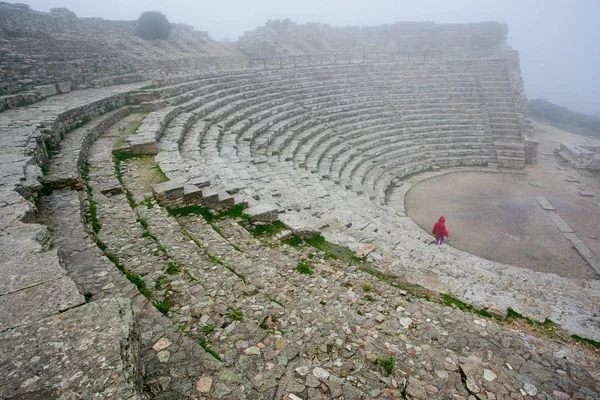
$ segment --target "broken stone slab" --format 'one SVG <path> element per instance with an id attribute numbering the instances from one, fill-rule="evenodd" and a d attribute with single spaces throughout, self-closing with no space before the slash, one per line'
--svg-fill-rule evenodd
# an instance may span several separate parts
<path id="1" fill-rule="evenodd" d="M 0 296 L 2 300 L 2 306 L 0 309 L 0 331 L 21 326 L 84 304 L 85 300 L 78 290 L 74 282 L 69 278 L 64 276 L 57 279 L 39 284 L 11 293 Z M 54 262 L 60 268 L 57 258 Z"/>
<path id="2" fill-rule="evenodd" d="M 543 209 L 551 211 L 555 211 L 555 209 L 549 201 L 543 196 L 537 196 L 536 199 L 542 207 Z"/>
<path id="3" fill-rule="evenodd" d="M 204 188 L 210 186 L 211 182 L 210 181 L 200 177 L 196 177 L 189 180 L 188 183 L 195 186 L 199 188 Z"/>
<path id="4" fill-rule="evenodd" d="M 573 231 L 571 227 L 562 219 L 559 214 L 555 213 L 550 213 L 550 215 L 551 219 L 560 231 L 564 233 L 573 233 Z"/>
<path id="5" fill-rule="evenodd" d="M 576 178 L 570 177 L 566 177 L 566 181 L 568 182 L 572 182 L 576 183 L 581 181 L 580 180 Z"/>
<path id="6" fill-rule="evenodd" d="M 141 383 L 137 362 L 140 358 L 139 353 L 139 337 L 129 301 L 124 299 L 106 299 L 82 305 L 62 314 L 49 316 L 36 322 L 0 333 L 0 341 L 3 345 L 3 350 L 0 354 L 0 374 L 3 378 L 0 387 L 0 398 L 6 399 L 13 398 L 71 398 L 75 392 L 78 398 L 111 399 L 141 399 L 136 387 Z"/>
<path id="7" fill-rule="evenodd" d="M 216 205 L 219 201 L 219 193 L 214 190 L 210 188 L 204 188 L 203 190 L 202 188 L 203 203 L 208 206 Z"/>
<path id="8" fill-rule="evenodd" d="M 38 86 L 34 88 L 36 92 L 37 92 L 42 96 L 47 97 L 55 95 L 58 93 L 56 86 L 57 85 L 51 84 L 50 85 L 46 85 Z"/>
<path id="9" fill-rule="evenodd" d="M 69 93 L 71 90 L 71 82 L 61 82 L 56 84 L 56 89 L 60 94 Z"/>
<path id="10" fill-rule="evenodd" d="M 2 265 L 2 272 L 3 278 L 0 282 L 0 296 L 2 296 L 49 282 L 57 279 L 66 276 L 66 272 L 58 263 L 58 257 L 55 250 L 52 251 L 37 253 L 22 252 L 21 254 L 6 257 Z"/>
<path id="11" fill-rule="evenodd" d="M 130 140 L 130 149 L 133 154 L 157 154 L 157 146 L 156 139 L 152 137 L 147 137 L 137 137 Z"/>
<path id="12" fill-rule="evenodd" d="M 266 222 L 270 223 L 278 220 L 279 210 L 276 206 L 268 204 L 259 204 L 246 209 L 245 213 L 249 216 L 250 220 L 258 222 Z"/>
<path id="13" fill-rule="evenodd" d="M 530 185 L 537 188 L 543 188 L 543 189 L 547 188 L 547 185 L 542 184 L 535 182 L 529 182 L 529 186 Z"/>
<path id="14" fill-rule="evenodd" d="M 220 206 L 226 208 L 233 207 L 235 204 L 235 200 L 233 196 L 232 196 L 228 193 L 224 191 L 217 192 L 218 196 L 218 201 Z"/>
<path id="15" fill-rule="evenodd" d="M 185 192 L 185 188 L 184 184 L 178 182 L 172 181 L 168 181 L 157 184 L 152 185 L 152 189 L 153 193 L 156 197 L 159 202 L 169 201 L 183 197 Z"/>
<path id="16" fill-rule="evenodd" d="M 573 244 L 576 249 L 581 255 L 596 272 L 600 274 L 600 261 L 592 251 L 573 233 L 563 233 L 564 236 Z"/>
<path id="17" fill-rule="evenodd" d="M 279 216 L 279 220 L 292 231 L 294 235 L 299 236 L 297 237 L 305 238 L 320 234 L 320 233 L 315 227 L 319 226 L 306 215 L 302 215 L 297 213 L 284 213 Z"/>
<path id="18" fill-rule="evenodd" d="M 247 199 L 244 195 L 239 194 L 235 194 L 234 196 L 233 194 L 234 202 L 234 207 L 240 205 L 242 205 L 243 208 L 247 208 L 249 207 L 249 203 Z"/>
<path id="19" fill-rule="evenodd" d="M 594 195 L 594 193 L 585 191 L 580 191 L 580 195 L 586 197 L 593 197 Z"/>
<path id="20" fill-rule="evenodd" d="M 201 203 L 203 198 L 203 194 L 201 189 L 193 185 L 184 185 L 184 191 L 183 198 L 185 203 L 193 204 L 197 203 Z"/>
<path id="21" fill-rule="evenodd" d="M 0 231 L 0 255 L 5 259 L 21 255 L 23 253 L 23 249 L 27 249 L 30 254 L 48 251 L 51 245 L 51 238 L 50 233 L 47 227 L 39 224 L 17 222 L 11 226 Z"/>

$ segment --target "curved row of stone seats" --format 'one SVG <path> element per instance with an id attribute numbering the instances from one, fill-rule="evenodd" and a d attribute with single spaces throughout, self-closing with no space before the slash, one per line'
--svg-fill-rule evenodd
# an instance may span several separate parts
<path id="1" fill-rule="evenodd" d="M 24 106 L 36 103 L 56 95 L 69 93 L 72 90 L 79 89 L 100 88 L 110 86 L 124 85 L 142 82 L 149 83 L 149 74 L 143 73 L 114 75 L 92 80 L 88 82 L 74 86 L 71 82 L 63 81 L 54 84 L 50 84 L 35 86 L 32 83 L 16 90 L 14 89 L 8 94 L 0 96 L 0 112 L 10 109 Z"/>
<path id="2" fill-rule="evenodd" d="M 263 130 L 258 130 L 259 132 L 258 134 L 254 134 L 250 135 L 250 141 L 254 138 L 259 137 L 261 132 L 263 132 Z M 287 124 L 284 118 L 283 120 L 280 116 L 279 120 L 282 121 L 281 124 Z M 269 131 L 271 132 L 278 132 L 277 128 L 273 130 Z M 265 140 L 264 143 L 270 143 L 271 141 L 269 140 Z M 302 118 L 298 118 L 299 121 L 302 122 Z M 211 124 L 207 125 L 205 126 L 211 126 L 209 125 Z M 221 128 L 223 128 L 222 125 Z M 245 137 L 248 138 L 248 136 Z M 261 145 L 257 146 L 260 147 L 260 146 Z"/>
<path id="3" fill-rule="evenodd" d="M 273 94 L 277 94 L 277 88 L 268 86 L 269 82 L 259 83 L 255 86 L 250 85 L 246 86 L 241 82 L 237 82 L 238 86 L 237 88 L 234 80 L 233 83 L 228 85 L 229 91 L 219 91 L 224 88 L 217 85 L 215 93 L 210 89 L 206 91 L 202 88 L 197 90 L 203 91 L 204 96 L 190 96 L 194 98 L 177 106 L 167 107 L 151 114 L 140 128 L 140 132 L 145 134 L 136 136 L 140 146 L 145 145 L 158 137 L 172 118 L 180 112 L 190 111 L 196 108 L 203 104 L 205 109 L 209 110 L 217 107 L 221 104 L 225 104 L 237 99 L 251 97 L 255 103 L 261 98 L 257 96 L 256 88 L 261 87 L 266 88 L 265 91 Z M 201 111 L 193 113 L 198 119 L 204 114 Z M 187 93 L 179 95 L 187 98 Z M 281 97 L 282 93 L 278 93 L 276 97 Z M 290 87 L 294 87 L 294 83 L 290 83 Z M 313 83 L 316 87 L 319 83 Z M 305 87 L 304 90 L 309 90 Z M 204 104 L 207 102 L 211 104 Z"/>
<path id="4" fill-rule="evenodd" d="M 341 172 L 339 168 L 344 168 L 355 157 L 361 156 L 362 152 L 371 151 L 376 148 L 395 142 L 399 142 L 407 140 L 411 140 L 415 138 L 413 134 L 407 132 L 396 123 L 384 123 L 384 124 L 355 129 L 351 129 L 345 132 L 341 131 L 336 139 L 330 142 L 319 155 L 317 162 L 317 166 L 322 176 L 331 173 L 332 179 L 338 180 Z M 434 132 L 419 135 L 419 140 L 423 140 L 433 142 L 436 136 L 445 136 L 446 139 L 453 138 L 453 141 L 470 141 L 469 135 L 483 136 L 483 132 L 474 131 L 454 132 L 442 131 Z M 485 137 L 479 137 L 476 141 L 484 141 Z"/>
<path id="5" fill-rule="evenodd" d="M 44 183 L 52 189 L 58 189 L 68 187 L 80 190 L 83 186 L 80 170 L 84 162 L 87 158 L 89 149 L 91 145 L 105 130 L 119 121 L 129 114 L 134 111 L 131 107 L 123 107 L 119 109 L 105 114 L 88 122 L 85 126 L 65 134 L 60 144 L 60 152 L 54 155 L 47 172 L 44 177 Z"/>
<path id="6" fill-rule="evenodd" d="M 120 398 L 137 398 L 124 394 L 131 387 L 138 392 L 143 386 L 138 375 L 143 374 L 145 391 L 153 391 L 158 379 L 164 379 L 170 372 L 186 363 L 186 373 L 178 376 L 179 382 L 191 387 L 198 380 L 198 376 L 218 363 L 192 340 L 183 336 L 179 329 L 156 309 L 124 275 L 113 262 L 104 257 L 80 219 L 72 217 L 80 214 L 80 197 L 75 190 L 58 190 L 40 200 L 41 221 L 49 226 L 63 267 L 90 304 L 100 304 L 103 298 L 130 299 L 135 317 L 128 320 L 126 310 L 120 312 L 136 329 L 130 336 L 136 341 L 130 355 L 126 343 L 117 348 L 126 356 L 130 356 L 140 364 L 122 367 L 125 373 L 136 374 L 128 385 L 116 379 L 121 376 L 113 373 L 111 379 L 103 378 L 103 382 L 119 386 L 118 392 L 113 389 L 105 394 L 109 399 L 116 395 Z M 90 150 L 86 142 L 90 172 L 87 183 L 91 189 L 87 194 L 93 193 L 99 212 L 104 213 L 108 204 L 108 209 L 113 210 L 117 199 L 121 200 L 131 213 L 120 183 L 115 174 L 112 155 L 114 144 L 119 138 L 119 130 L 113 127 L 110 135 L 95 136 Z M 76 136 L 79 132 L 103 122 L 105 130 L 109 121 L 115 121 L 118 110 L 92 121 L 82 129 L 68 133 Z M 156 356 L 157 351 L 154 347 L 159 339 L 176 345 L 169 345 L 172 362 Z M 112 349 L 107 347 L 113 340 L 118 345 L 120 337 L 113 332 L 106 330 L 107 336 L 94 349 L 103 344 L 107 348 L 106 355 L 113 357 Z M 111 227 L 104 214 L 99 214 L 98 218 L 112 239 L 118 235 Z M 120 248 L 127 248 L 136 237 L 144 238 L 141 234 L 131 235 L 126 232 L 127 241 Z M 72 143 L 82 144 L 81 140 L 63 144 L 60 150 L 70 153 L 73 149 Z M 182 390 L 172 386 L 169 390 L 172 396 L 183 396 Z M 59 157 L 53 157 L 50 161 L 50 171 L 57 169 L 53 164 L 61 161 Z M 91 390 L 101 393 L 103 388 L 87 384 Z M 116 329 L 120 329 L 119 323 L 108 321 Z M 109 359 L 110 366 L 117 367 L 116 360 Z M 84 194 L 82 208 L 86 208 L 87 201 Z M 98 237 L 101 243 L 106 240 L 106 236 Z M 83 359 L 92 358 L 87 354 L 82 354 Z M 119 232 L 132 229 L 119 227 Z M 85 149 L 79 149 L 76 153 L 82 154 Z M 98 321 L 102 321 L 105 316 L 101 315 Z M 90 141 L 91 134 L 85 138 Z M 76 367 L 79 363 L 70 363 Z M 164 386 L 160 391 L 168 390 Z"/>
<path id="7" fill-rule="evenodd" d="M 0 163 L 4 172 L 1 183 L 0 200 L 5 205 L 0 216 L 0 229 L 9 225 L 16 220 L 31 221 L 35 208 L 33 203 L 40 188 L 41 174 L 40 165 L 44 165 L 48 158 L 47 146 L 54 149 L 60 141 L 62 135 L 81 124 L 82 122 L 125 104 L 127 94 L 144 86 L 144 81 L 140 83 L 89 90 L 78 91 L 50 98 L 34 106 L 10 110 L 0 114 L 0 146 L 3 150 L 0 154 Z"/>
<path id="8" fill-rule="evenodd" d="M 246 97 L 251 97 L 251 99 L 246 101 L 241 101 L 233 103 L 219 99 L 222 104 L 227 104 L 227 106 L 231 112 L 236 111 L 239 105 L 248 104 L 253 104 L 257 103 L 257 99 L 261 99 L 262 97 L 254 96 L 252 92 L 248 92 L 248 94 L 253 96 L 243 96 Z M 226 123 L 233 123 L 240 119 L 241 119 L 248 115 L 248 112 L 244 112 L 243 114 L 237 114 L 231 119 Z M 297 89 L 295 97 L 292 99 L 302 99 L 303 95 L 302 92 L 305 93 L 311 89 L 305 88 L 303 89 Z M 268 95 L 270 99 L 274 99 L 282 97 L 281 94 L 271 90 L 272 93 Z M 200 112 L 193 112 L 197 116 L 203 114 Z M 205 118 L 208 119 L 215 119 L 215 117 Z M 266 106 L 261 106 L 262 109 L 266 108 Z M 209 124 L 206 129 L 210 126 Z M 265 99 L 267 98 L 263 97 Z"/>
<path id="9" fill-rule="evenodd" d="M 405 126 L 409 124 L 398 124 L 397 128 L 390 131 L 379 131 L 374 134 L 364 142 L 368 150 L 369 145 L 374 146 L 380 145 L 384 141 L 391 145 L 401 145 L 406 140 L 410 140 L 409 144 L 414 140 L 418 141 L 422 138 L 429 139 L 421 143 L 426 147 L 429 145 L 434 145 L 438 142 L 444 144 L 448 142 L 452 142 L 454 137 L 459 137 L 463 139 L 456 142 L 457 148 L 463 143 L 468 144 L 469 140 L 478 133 L 479 129 L 471 124 L 458 121 L 446 122 L 442 121 L 441 125 L 431 125 L 425 128 L 419 126 L 415 129 Z M 328 137 L 322 137 L 316 142 L 311 145 L 307 152 L 309 155 L 305 161 L 307 168 L 316 171 L 323 162 L 326 153 L 328 149 L 340 143 L 341 140 L 345 140 L 342 133 Z M 482 129 L 480 134 L 483 135 Z"/>
<path id="10" fill-rule="evenodd" d="M 253 150 L 259 149 L 273 143 L 273 137 L 277 138 L 279 135 L 272 135 L 266 139 L 261 138 L 261 135 L 266 131 L 263 129 L 256 129 L 246 136 L 242 137 L 242 141 L 253 141 L 253 139 L 258 139 L 256 143 L 252 143 Z M 284 126 L 289 127 L 304 122 L 305 119 L 292 112 L 287 116 L 293 116 L 298 118 L 290 123 L 286 122 L 286 116 L 280 116 L 276 118 L 279 121 L 277 126 L 269 131 L 269 134 L 280 131 L 279 127 Z M 212 125 L 213 124 L 209 123 L 204 125 L 203 132 L 198 138 L 199 138 L 209 130 Z M 224 114 L 215 116 L 214 120 L 221 121 Z M 219 135 L 216 142 L 221 142 L 220 137 L 228 137 L 228 135 Z M 230 109 L 235 110 L 236 106 L 231 106 Z M 221 124 L 219 129 L 223 130 L 224 128 Z M 273 121 L 269 121 L 271 124 Z M 314 107 L 318 108 L 319 106 Z"/>
<path id="11" fill-rule="evenodd" d="M 63 154 L 54 155 L 57 167 L 50 166 L 48 179 L 59 186 L 78 186 L 77 168 L 91 143 L 104 128 L 128 112 L 127 108 L 110 111 L 125 104 L 127 94 L 148 84 L 141 82 L 135 84 L 72 92 L 45 100 L 33 106 L 6 111 L 0 115 L 0 163 L 3 172 L 0 183 L 0 255 L 3 260 L 0 270 L 7 279 L 0 293 L 3 303 L 0 313 L 0 340 L 6 345 L 0 357 L 0 374 L 3 378 L 0 393 L 1 398 L 39 397 L 44 398 L 67 396 L 77 392 L 84 397 L 98 396 L 139 399 L 139 334 L 128 299 L 97 297 L 98 301 L 86 304 L 86 297 L 94 279 L 103 279 L 111 274 L 99 268 L 85 272 L 87 251 L 93 243 L 79 244 L 74 253 L 84 258 L 78 261 L 82 269 L 64 269 L 65 254 L 61 249 L 67 244 L 88 237 L 79 231 L 72 231 L 60 241 L 52 239 L 46 227 L 32 222 L 36 211 L 35 203 L 42 178 L 41 166 L 48 163 L 48 149 L 55 151 L 64 135 Z M 79 225 L 79 200 L 75 194 L 75 207 L 55 223 L 65 225 L 72 221 Z M 50 341 L 58 346 L 47 346 Z M 64 375 L 72 378 L 64 381 Z M 88 121 L 89 125 L 78 127 Z"/>

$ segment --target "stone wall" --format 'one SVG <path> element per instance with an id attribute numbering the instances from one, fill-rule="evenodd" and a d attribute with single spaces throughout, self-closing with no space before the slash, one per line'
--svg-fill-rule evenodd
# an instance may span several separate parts
<path id="1" fill-rule="evenodd" d="M 525 146 L 525 157 L 526 163 L 532 164 L 536 162 L 538 142 L 534 138 L 533 128 L 527 106 L 527 97 L 525 93 L 524 82 L 521 75 L 519 52 L 512 49 L 505 49 L 506 58 L 511 82 L 512 91 L 515 110 Z"/>
<path id="2" fill-rule="evenodd" d="M 437 24 L 433 22 L 399 22 L 379 26 L 363 27 L 333 27 L 327 24 L 311 23 L 299 25 L 289 21 L 271 21 L 253 31 L 246 32 L 240 39 L 238 46 L 243 52 L 252 57 L 267 57 L 293 54 L 334 52 L 353 54 L 367 52 L 442 51 L 447 55 L 458 56 L 475 53 L 492 53 L 506 44 L 507 25 L 494 22 L 487 22 L 467 24 Z"/>
<path id="3" fill-rule="evenodd" d="M 184 24 L 172 24 L 171 38 L 165 41 L 146 41 L 134 35 L 135 21 L 107 21 L 100 18 L 79 18 L 67 9 L 54 9 L 49 13 L 33 11 L 26 5 L 0 3 L 0 55 L 3 61 L 0 73 L 0 96 L 28 91 L 40 86 L 62 82 L 72 82 L 76 88 L 138 81 L 167 74 L 198 69 L 210 69 L 243 68 L 247 66 L 247 59 L 233 48 L 211 41 L 206 32 L 196 31 Z M 35 99 L 14 99 L 12 103 L 30 102 Z M 122 79 L 112 78 L 116 75 L 127 75 Z"/>

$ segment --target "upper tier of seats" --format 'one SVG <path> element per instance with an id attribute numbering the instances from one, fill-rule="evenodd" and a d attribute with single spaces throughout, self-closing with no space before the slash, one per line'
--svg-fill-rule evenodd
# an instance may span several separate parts
<path id="1" fill-rule="evenodd" d="M 226 161 L 262 162 L 273 156 L 281 163 L 287 162 L 360 193 L 367 192 L 383 201 L 382 193 L 376 193 L 373 188 L 382 180 L 388 182 L 434 166 L 479 165 L 496 164 L 501 167 L 522 168 L 525 162 L 523 136 L 517 120 L 518 112 L 513 105 L 511 83 L 506 60 L 442 62 L 334 66 L 253 73 L 244 71 L 196 76 L 185 82 L 169 82 L 169 86 L 143 91 L 139 98 L 160 98 L 141 104 L 151 109 L 166 106 L 148 116 L 135 140 L 156 142 L 163 133 L 175 143 L 194 142 L 202 149 L 214 148 L 220 156 L 227 155 Z"/>

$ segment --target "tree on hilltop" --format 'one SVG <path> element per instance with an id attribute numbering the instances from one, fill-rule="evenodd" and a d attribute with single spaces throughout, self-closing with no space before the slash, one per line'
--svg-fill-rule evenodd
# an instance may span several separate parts
<path id="1" fill-rule="evenodd" d="M 136 25 L 136 34 L 142 38 L 148 40 L 165 40 L 169 38 L 171 27 L 169 22 L 165 15 L 157 11 L 147 11 L 142 13 L 138 19 Z"/>

